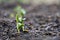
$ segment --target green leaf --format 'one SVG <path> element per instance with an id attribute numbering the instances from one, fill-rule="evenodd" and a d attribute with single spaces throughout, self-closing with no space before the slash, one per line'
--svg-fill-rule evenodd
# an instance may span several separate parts
<path id="1" fill-rule="evenodd" d="M 16 14 L 17 12 L 16 17 L 16 23 L 18 32 L 20 32 L 18 31 L 22 29 L 24 32 L 24 18 L 23 18 L 26 13 L 26 11 L 19 6 L 18 5 L 15 9 Z"/>

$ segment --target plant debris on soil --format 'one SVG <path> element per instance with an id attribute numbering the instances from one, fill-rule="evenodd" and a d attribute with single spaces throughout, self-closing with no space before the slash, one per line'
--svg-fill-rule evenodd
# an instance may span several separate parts
<path id="1" fill-rule="evenodd" d="M 37 7 L 26 14 L 25 17 L 26 19 L 24 23 L 25 25 L 25 30 L 27 31 L 21 31 L 19 35 L 17 32 L 16 25 L 16 20 L 13 18 L 8 18 L 11 16 L 9 16 L 11 12 L 12 14 L 12 11 L 11 10 L 13 9 L 8 10 L 7 12 L 5 9 L 0 10 L 1 11 L 0 16 L 0 40 L 60 40 L 60 11 L 59 13 L 60 9 L 60 5 L 41 5 Z"/>

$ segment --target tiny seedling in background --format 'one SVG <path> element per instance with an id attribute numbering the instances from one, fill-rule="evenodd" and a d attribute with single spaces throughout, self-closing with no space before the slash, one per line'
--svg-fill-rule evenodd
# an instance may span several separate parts
<path id="1" fill-rule="evenodd" d="M 24 19 L 26 18 L 23 18 L 26 13 L 26 11 L 19 6 L 18 6 L 15 8 L 16 14 L 17 12 L 16 17 L 16 24 L 18 32 L 19 34 L 20 32 L 21 28 L 24 32 Z"/>

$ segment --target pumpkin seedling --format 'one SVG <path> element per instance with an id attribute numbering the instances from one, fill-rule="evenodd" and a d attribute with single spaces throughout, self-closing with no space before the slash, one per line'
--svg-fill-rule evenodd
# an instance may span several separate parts
<path id="1" fill-rule="evenodd" d="M 24 22 L 25 18 L 23 18 L 26 13 L 26 11 L 19 6 L 18 6 L 15 8 L 16 14 L 17 12 L 16 17 L 16 24 L 18 33 L 20 33 L 21 28 L 24 32 Z"/>

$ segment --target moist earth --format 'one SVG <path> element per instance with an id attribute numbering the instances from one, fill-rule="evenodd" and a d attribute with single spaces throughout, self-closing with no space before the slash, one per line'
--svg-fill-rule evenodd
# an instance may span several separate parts
<path id="1" fill-rule="evenodd" d="M 16 26 L 15 13 L 13 10 L 14 9 L 7 8 L 6 10 L 3 6 L 3 8 L 0 8 L 0 40 L 60 40 L 60 5 L 56 5 L 55 4 L 51 5 L 40 5 L 30 10 L 28 9 L 27 6 L 25 6 L 27 9 L 28 10 L 30 11 L 27 11 L 27 14 L 24 16 L 26 19 L 24 23 L 25 24 L 24 28 L 25 26 L 25 30 L 29 30 L 27 31 L 21 31 L 19 35 L 17 32 Z M 11 16 L 11 14 L 12 14 L 12 15 Z M 14 15 L 13 16 L 13 14 L 14 14 Z"/>

